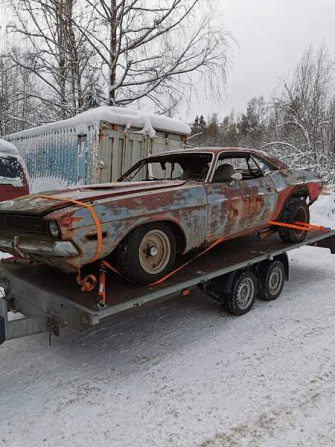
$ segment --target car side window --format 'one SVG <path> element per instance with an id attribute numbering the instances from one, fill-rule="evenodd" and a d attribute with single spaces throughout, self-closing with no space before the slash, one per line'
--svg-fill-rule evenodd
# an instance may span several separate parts
<path id="1" fill-rule="evenodd" d="M 254 179 L 263 176 L 263 173 L 259 166 L 255 161 L 250 155 L 235 156 L 237 157 L 229 156 L 224 156 L 219 158 L 215 172 L 214 171 L 213 182 L 220 182 L 231 181 L 231 175 L 237 173 L 241 174 L 243 180 Z"/>
<path id="2" fill-rule="evenodd" d="M 266 175 L 272 172 L 273 172 L 274 169 L 272 165 L 265 162 L 264 160 L 257 157 L 255 157 L 257 164 L 261 170 L 264 175 Z"/>

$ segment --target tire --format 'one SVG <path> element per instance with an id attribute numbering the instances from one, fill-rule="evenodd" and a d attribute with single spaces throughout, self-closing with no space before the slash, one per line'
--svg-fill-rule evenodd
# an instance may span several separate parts
<path id="1" fill-rule="evenodd" d="M 285 272 L 285 267 L 281 261 L 276 260 L 271 262 L 266 262 L 262 268 L 259 280 L 259 295 L 262 300 L 268 301 L 272 301 L 277 299 L 280 295 L 282 291 L 284 286 L 286 273 Z"/>
<path id="2" fill-rule="evenodd" d="M 232 289 L 231 293 L 226 295 L 223 299 L 222 305 L 226 311 L 234 315 L 239 316 L 243 315 L 250 311 L 254 304 L 257 291 L 257 279 L 254 273 L 247 271 L 242 271 L 241 273 L 236 275 L 234 280 Z"/>
<path id="3" fill-rule="evenodd" d="M 116 251 L 116 257 L 118 266 L 122 275 L 131 281 L 142 285 L 154 282 L 166 275 L 172 268 L 175 262 L 176 254 L 176 239 L 172 230 L 168 224 L 162 223 L 153 223 L 139 227 L 134 230 L 121 242 Z"/>
<path id="4" fill-rule="evenodd" d="M 309 223 L 310 218 L 309 211 L 309 207 L 303 199 L 291 199 L 286 205 L 282 215 L 282 221 L 286 223 L 293 223 L 296 221 L 300 221 L 305 223 Z M 306 231 L 281 227 L 279 230 L 279 235 L 281 239 L 285 242 L 293 243 L 300 242 L 304 241 L 306 237 L 307 233 Z"/>

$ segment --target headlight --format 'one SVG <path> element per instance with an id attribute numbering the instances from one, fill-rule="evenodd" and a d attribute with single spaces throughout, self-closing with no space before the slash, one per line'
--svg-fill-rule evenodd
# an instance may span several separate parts
<path id="1" fill-rule="evenodd" d="M 49 229 L 50 235 L 54 238 L 58 238 L 59 236 L 59 229 L 56 221 L 51 221 L 53 220 L 49 221 Z"/>

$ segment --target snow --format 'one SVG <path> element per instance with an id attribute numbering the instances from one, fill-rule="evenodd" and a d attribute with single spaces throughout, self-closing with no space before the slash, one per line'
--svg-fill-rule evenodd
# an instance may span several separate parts
<path id="1" fill-rule="evenodd" d="M 0 139 L 0 156 L 5 155 L 18 155 L 19 153 L 18 149 L 15 146 L 15 145 L 9 142 L 2 139 Z"/>
<path id="2" fill-rule="evenodd" d="M 147 135 L 152 139 L 155 135 L 155 131 L 158 130 L 176 134 L 189 135 L 191 132 L 190 126 L 179 120 L 163 116 L 145 112 L 139 110 L 109 106 L 103 106 L 86 111 L 66 120 L 59 121 L 38 127 L 19 132 L 8 136 L 9 140 L 28 137 L 34 135 L 43 134 L 47 132 L 54 132 L 69 128 L 75 128 L 78 135 L 87 134 L 87 126 L 103 121 L 123 126 L 127 128 L 134 127 L 140 129 L 139 133 Z"/>
<path id="3" fill-rule="evenodd" d="M 324 189 L 323 194 L 319 198 L 311 207 L 311 222 L 317 224 L 324 225 L 322 226 L 328 227 L 335 228 L 335 208 L 334 204 L 335 190 L 335 186 L 329 186 Z"/>
<path id="4" fill-rule="evenodd" d="M 42 177 L 31 178 L 31 192 L 34 193 L 42 192 L 59 190 L 60 189 L 64 189 L 68 187 L 68 183 L 64 180 L 54 177 L 50 177 L 46 178 Z"/>
<path id="5" fill-rule="evenodd" d="M 232 317 L 222 311 L 220 305 L 198 292 L 182 298 L 178 297 L 146 310 L 138 309 L 135 313 L 113 317 L 109 323 L 84 333 L 67 330 L 49 349 L 46 334 L 38 335 L 5 343 L 0 349 L 1 374 L 0 379 L 0 445 L 14 447 L 30 446 L 39 447 L 80 447 L 84 445 L 126 447 L 130 446 L 145 447 L 238 447 L 328 447 L 335 444 L 335 372 L 334 368 L 335 348 L 335 299 L 335 257 L 326 249 L 305 247 L 290 253 L 291 277 L 279 299 L 274 302 L 257 301 L 254 309 L 242 318 Z M 335 194 L 329 189 L 311 208 L 312 221 L 335 227 Z"/>
<path id="6" fill-rule="evenodd" d="M 0 185 L 5 184 L 3 185 L 7 185 L 9 184 L 15 187 L 21 187 L 23 186 L 23 182 L 22 178 L 18 177 L 16 178 L 12 178 L 0 176 Z"/>

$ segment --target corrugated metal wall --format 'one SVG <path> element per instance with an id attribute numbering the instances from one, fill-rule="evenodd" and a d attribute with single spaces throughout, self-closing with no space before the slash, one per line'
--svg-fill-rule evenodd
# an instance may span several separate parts
<path id="1" fill-rule="evenodd" d="M 25 161 L 34 191 L 40 191 L 46 188 L 56 188 L 78 184 L 107 183 L 115 180 L 135 163 L 146 156 L 155 153 L 181 148 L 183 144 L 183 137 L 176 135 L 157 132 L 156 137 L 151 139 L 135 130 L 118 129 L 114 126 L 107 123 L 98 123 L 84 128 L 86 133 L 78 134 L 77 129 L 63 129 L 46 133 L 27 136 L 8 136 L 9 140 L 16 145 Z"/>

